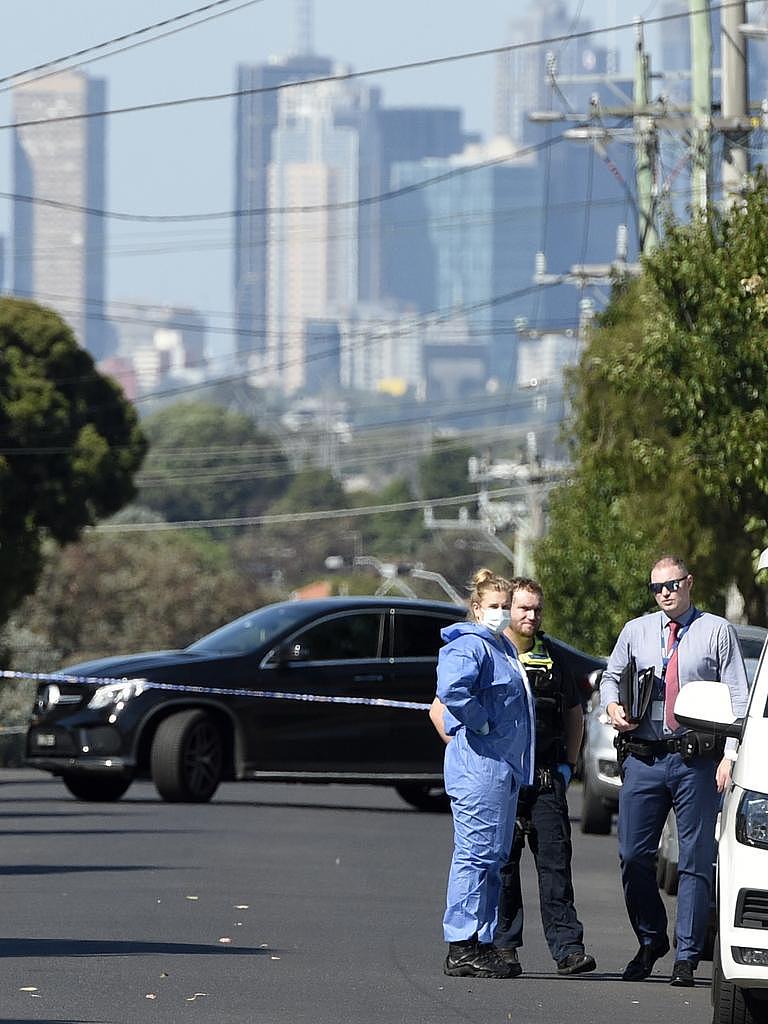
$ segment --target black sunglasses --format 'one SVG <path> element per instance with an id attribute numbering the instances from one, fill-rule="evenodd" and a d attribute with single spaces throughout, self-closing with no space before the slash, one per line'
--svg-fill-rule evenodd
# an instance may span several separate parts
<path id="1" fill-rule="evenodd" d="M 649 583 L 650 590 L 655 596 L 661 593 L 663 589 L 667 589 L 671 593 L 676 592 L 679 588 L 681 583 L 687 579 L 687 576 L 661 582 L 653 582 Z"/>

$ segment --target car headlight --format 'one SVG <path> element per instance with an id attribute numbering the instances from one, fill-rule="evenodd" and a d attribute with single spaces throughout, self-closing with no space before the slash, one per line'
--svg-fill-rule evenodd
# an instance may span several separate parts
<path id="1" fill-rule="evenodd" d="M 746 845 L 768 849 L 768 794 L 748 790 L 743 793 L 737 812 L 735 831 L 737 840 Z"/>
<path id="2" fill-rule="evenodd" d="M 89 702 L 88 707 L 92 709 L 106 708 L 115 705 L 121 707 L 129 700 L 140 695 L 145 690 L 145 680 L 126 680 L 113 683 L 109 683 L 99 687 Z"/>

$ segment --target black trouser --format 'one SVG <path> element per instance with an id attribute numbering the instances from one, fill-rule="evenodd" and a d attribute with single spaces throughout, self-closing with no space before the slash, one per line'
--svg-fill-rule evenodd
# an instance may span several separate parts
<path id="1" fill-rule="evenodd" d="M 541 914 L 544 933 L 553 958 L 558 962 L 571 953 L 583 951 L 583 928 L 576 914 L 571 872 L 572 844 L 565 780 L 553 767 L 551 788 L 524 787 L 518 799 L 517 817 L 510 856 L 501 873 L 501 889 L 498 922 L 493 943 L 500 948 L 519 947 L 523 945 L 523 902 L 520 881 L 520 861 L 526 838 L 535 860 L 538 877 Z"/>

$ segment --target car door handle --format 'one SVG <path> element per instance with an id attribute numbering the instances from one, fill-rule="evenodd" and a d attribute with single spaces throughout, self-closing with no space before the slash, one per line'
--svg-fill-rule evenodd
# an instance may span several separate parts
<path id="1" fill-rule="evenodd" d="M 353 677 L 353 682 L 382 682 L 385 677 L 381 674 L 371 674 L 369 675 L 357 675 Z"/>

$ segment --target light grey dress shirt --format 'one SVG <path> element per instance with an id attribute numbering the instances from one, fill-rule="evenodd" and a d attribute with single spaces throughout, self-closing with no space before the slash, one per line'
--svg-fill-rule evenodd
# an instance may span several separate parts
<path id="1" fill-rule="evenodd" d="M 734 716 L 741 717 L 746 713 L 748 698 L 748 682 L 745 667 L 734 629 L 725 618 L 692 608 L 680 618 L 681 634 L 677 650 L 679 684 L 681 689 L 688 682 L 701 679 L 719 681 L 728 686 Z M 665 653 L 668 643 L 670 618 L 663 612 L 657 611 L 629 621 L 623 628 L 616 643 L 601 681 L 601 706 L 603 710 L 612 702 L 619 703 L 618 679 L 633 654 L 639 671 L 653 665 L 655 672 L 655 695 L 636 730 L 626 734 L 640 739 L 655 740 L 671 735 L 657 700 L 663 693 L 662 677 Z M 735 749 L 736 741 L 727 740 L 727 749 Z M 682 725 L 676 733 L 685 731 Z"/>

